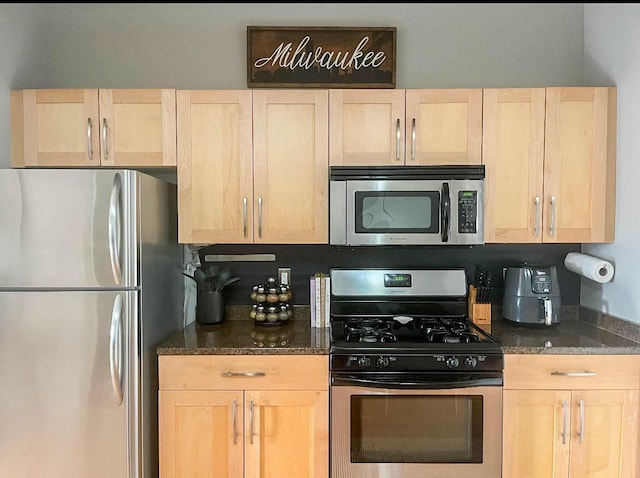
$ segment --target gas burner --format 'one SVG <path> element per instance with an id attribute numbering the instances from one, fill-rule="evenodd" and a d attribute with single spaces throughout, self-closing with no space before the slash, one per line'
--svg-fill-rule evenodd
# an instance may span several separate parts
<path id="1" fill-rule="evenodd" d="M 348 319 L 345 323 L 345 333 L 346 341 L 349 342 L 375 343 L 380 342 L 386 343 L 393 342 L 397 342 L 397 338 L 392 331 L 389 323 L 380 319 Z"/>
<path id="2" fill-rule="evenodd" d="M 394 316 L 392 322 L 392 327 L 394 330 L 401 331 L 404 329 L 407 330 L 414 330 L 415 327 L 414 324 L 415 319 L 413 317 L 403 316 Z"/>
<path id="3" fill-rule="evenodd" d="M 479 342 L 480 338 L 470 330 L 469 324 L 467 320 L 463 318 L 424 318 L 419 321 L 417 327 L 422 333 L 427 342 L 434 343 L 446 343 L 450 344 L 469 343 Z"/>

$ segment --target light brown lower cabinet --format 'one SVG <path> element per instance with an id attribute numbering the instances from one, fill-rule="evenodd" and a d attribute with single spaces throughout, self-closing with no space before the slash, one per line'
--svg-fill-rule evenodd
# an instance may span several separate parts
<path id="1" fill-rule="evenodd" d="M 160 478 L 195 477 L 238 478 L 268 478 L 272 477 L 323 478 L 328 477 L 328 356 L 275 356 L 256 355 L 248 356 L 159 356 L 159 454 Z"/>
<path id="2" fill-rule="evenodd" d="M 640 355 L 505 355 L 505 366 L 503 432 L 503 478 L 632 478 L 638 476 L 638 411 L 640 380 Z"/>

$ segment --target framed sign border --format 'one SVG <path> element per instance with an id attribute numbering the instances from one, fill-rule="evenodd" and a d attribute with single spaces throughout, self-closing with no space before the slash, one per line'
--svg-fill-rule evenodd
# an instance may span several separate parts
<path id="1" fill-rule="evenodd" d="M 396 87 L 396 71 L 397 27 L 342 27 L 302 26 L 247 26 L 247 88 L 336 88 L 340 89 L 357 88 L 387 88 L 392 89 Z M 259 31 L 259 32 L 270 31 L 306 31 L 310 33 L 321 31 L 350 32 L 387 32 L 391 34 L 392 47 L 391 72 L 391 82 L 355 82 L 351 83 L 347 82 L 274 82 L 252 81 L 252 54 L 251 47 L 252 33 Z"/>

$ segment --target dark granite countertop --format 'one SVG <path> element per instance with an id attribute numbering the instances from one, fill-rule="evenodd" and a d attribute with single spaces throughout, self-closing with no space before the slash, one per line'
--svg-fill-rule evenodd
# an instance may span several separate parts
<path id="1" fill-rule="evenodd" d="M 293 319 L 282 325 L 276 326 L 264 326 L 256 325 L 255 321 L 250 319 L 234 319 L 215 325 L 202 325 L 196 322 L 189 324 L 181 331 L 169 338 L 157 348 L 157 355 L 209 354 L 213 355 L 254 354 L 279 354 L 283 355 L 296 354 L 319 355 L 329 353 L 329 328 L 319 329 L 310 327 L 310 321 L 302 319 Z"/>
<path id="2" fill-rule="evenodd" d="M 194 322 L 168 339 L 157 348 L 157 355 L 234 354 L 329 354 L 330 333 L 328 328 L 318 329 L 310 327 L 309 307 L 294 307 L 294 317 L 285 324 L 278 326 L 260 326 L 247 317 L 250 308 L 239 306 L 227 310 L 227 321 L 217 325 L 204 325 Z M 551 326 L 536 326 L 513 323 L 502 318 L 498 307 L 494 308 L 490 332 L 501 342 L 504 353 L 509 354 L 640 354 L 640 342 L 621 335 L 636 338 L 640 337 L 638 325 L 582 308 L 562 306 L 560 322 Z"/>
<path id="3" fill-rule="evenodd" d="M 640 354 L 640 343 L 600 328 L 588 322 L 574 318 L 570 318 L 550 326 L 536 326 L 513 323 L 500 317 L 492 317 L 491 332 L 502 344 L 504 353 L 511 354 Z"/>

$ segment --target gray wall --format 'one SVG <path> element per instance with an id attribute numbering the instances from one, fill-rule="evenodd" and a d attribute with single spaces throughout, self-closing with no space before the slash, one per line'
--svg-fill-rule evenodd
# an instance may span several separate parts
<path id="1" fill-rule="evenodd" d="M 639 201 L 625 199 L 634 197 L 640 165 L 635 156 L 640 148 L 640 136 L 633 131 L 640 122 L 640 29 L 640 8 L 637 4 L 525 3 L 498 4 L 484 3 L 454 4 L 413 3 L 353 4 L 331 3 L 296 3 L 123 4 L 0 4 L 0 168 L 10 167 L 9 90 L 25 88 L 118 88 L 166 87 L 182 89 L 230 89 L 246 87 L 246 25 L 298 26 L 397 26 L 397 88 L 512 87 L 597 84 L 618 86 L 618 188 L 615 244 L 583 246 L 585 252 L 615 261 L 616 275 L 612 283 L 601 285 L 582 279 L 582 304 L 640 323 L 640 300 L 635 272 L 640 269 L 640 256 L 637 244 L 640 240 Z"/>
<path id="2" fill-rule="evenodd" d="M 329 3 L 293 3 L 123 4 L 0 4 L 0 167 L 9 167 L 9 90 L 27 88 L 123 88 L 164 87 L 184 89 L 223 89 L 246 88 L 246 26 L 251 25 L 280 26 L 395 26 L 397 30 L 397 88 L 433 88 L 580 85 L 583 79 L 583 4 L 441 4 L 387 3 L 383 4 Z"/>
<path id="3" fill-rule="evenodd" d="M 38 7 L 30 4 L 0 4 L 0 168 L 8 168 L 10 163 L 10 127 L 9 122 L 10 100 L 10 90 L 23 82 L 25 78 L 37 78 L 40 74 L 42 62 L 42 45 L 39 40 L 39 34 L 37 28 Z"/>
<path id="4" fill-rule="evenodd" d="M 583 245 L 583 252 L 609 260 L 616 266 L 613 281 L 602 285 L 584 278 L 581 282 L 581 303 L 589 307 L 640 323 L 640 289 L 638 272 L 640 268 L 640 201 L 637 196 L 640 177 L 640 163 L 638 156 L 640 149 L 640 136 L 637 129 L 640 124 L 640 21 L 640 4 L 585 4 L 585 77 L 587 82 L 596 85 L 617 85 L 618 99 L 617 179 L 616 216 L 616 236 L 614 244 L 600 245 Z"/>

